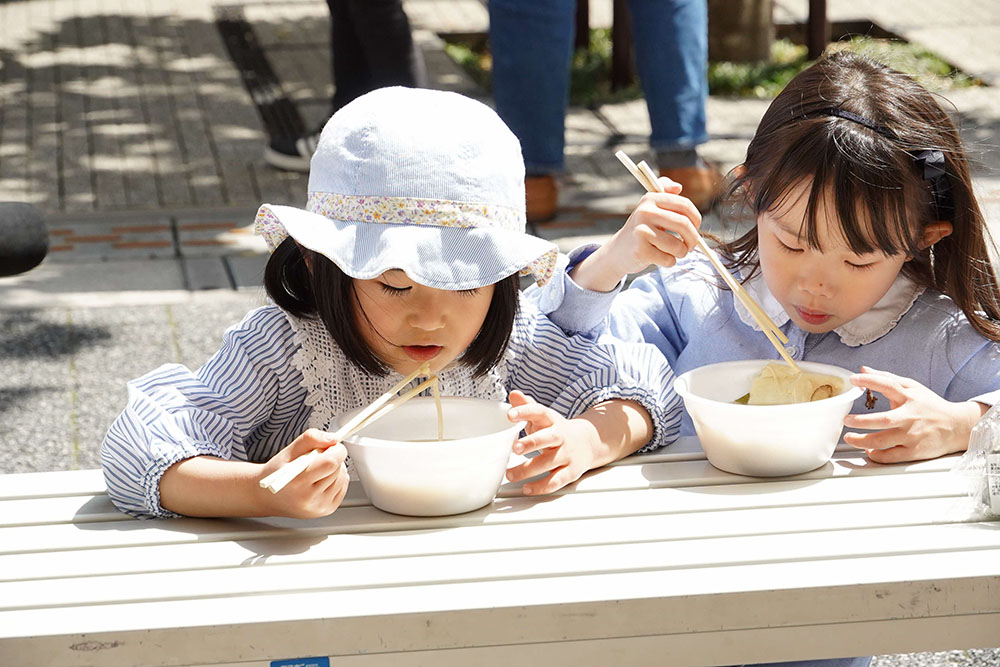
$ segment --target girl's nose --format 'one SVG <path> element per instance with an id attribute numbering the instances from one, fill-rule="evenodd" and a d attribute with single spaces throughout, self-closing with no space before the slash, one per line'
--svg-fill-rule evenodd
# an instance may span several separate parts
<path id="1" fill-rule="evenodd" d="M 417 303 L 413 304 L 413 308 L 408 312 L 406 320 L 408 325 L 414 328 L 429 331 L 434 331 L 445 327 L 445 314 L 444 310 L 439 303 L 432 299 L 427 299 Z"/>
<path id="2" fill-rule="evenodd" d="M 820 269 L 815 267 L 804 269 L 799 277 L 799 285 L 802 290 L 813 295 L 821 297 L 830 297 L 832 290 L 832 283 L 828 275 Z"/>

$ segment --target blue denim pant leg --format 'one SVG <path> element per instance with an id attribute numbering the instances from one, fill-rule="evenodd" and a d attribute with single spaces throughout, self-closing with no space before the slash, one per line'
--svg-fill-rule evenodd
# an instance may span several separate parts
<path id="1" fill-rule="evenodd" d="M 637 69 L 649 112 L 652 130 L 650 145 L 655 150 L 691 148 L 708 140 L 705 111 L 708 92 L 707 72 L 708 50 L 708 27 L 707 0 L 629 0 Z"/>
<path id="2" fill-rule="evenodd" d="M 575 0 L 489 0 L 490 37 L 493 60 L 494 95 L 498 112 L 521 142 L 527 173 L 534 175 L 560 171 L 564 164 L 564 133 L 575 22 Z M 630 7 L 637 66 L 652 125 L 650 144 L 654 150 L 693 147 L 707 140 L 705 109 L 707 94 L 707 0 L 630 0 Z"/>
<path id="3" fill-rule="evenodd" d="M 575 0 L 489 0 L 489 12 L 494 94 L 497 112 L 520 140 L 527 174 L 538 175 L 561 171 L 564 164 L 564 127 L 567 104 L 575 22 Z"/>
<path id="4" fill-rule="evenodd" d="M 809 660 L 785 662 L 758 663 L 732 667 L 869 667 L 872 657 L 870 656 L 863 657 Z"/>

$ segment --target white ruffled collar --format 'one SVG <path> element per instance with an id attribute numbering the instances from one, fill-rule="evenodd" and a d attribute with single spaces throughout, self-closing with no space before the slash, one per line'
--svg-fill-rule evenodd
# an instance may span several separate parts
<path id="1" fill-rule="evenodd" d="M 900 273 L 884 296 L 869 311 L 833 330 L 845 345 L 855 347 L 870 343 L 890 332 L 925 289 Z M 768 288 L 760 271 L 742 286 L 757 302 L 769 317 L 781 328 L 790 318 Z M 739 299 L 734 299 L 734 304 L 741 321 L 756 330 L 760 330 L 759 326 Z"/>

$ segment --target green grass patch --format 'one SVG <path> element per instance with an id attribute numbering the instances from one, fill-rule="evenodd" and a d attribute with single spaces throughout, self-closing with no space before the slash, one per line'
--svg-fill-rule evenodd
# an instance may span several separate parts
<path id="1" fill-rule="evenodd" d="M 810 65 L 806 47 L 784 39 L 773 42 L 770 61 L 759 63 L 710 62 L 708 69 L 709 94 L 769 99 L 774 97 L 796 74 Z M 983 85 L 981 81 L 957 70 L 936 55 L 919 46 L 897 40 L 856 37 L 831 44 L 830 49 L 850 49 L 870 56 L 894 68 L 912 75 L 929 90 L 940 92 L 965 87 Z M 570 103 L 579 106 L 589 106 L 640 98 L 642 94 L 638 84 L 612 92 L 610 82 L 612 41 L 610 28 L 591 30 L 589 48 L 575 50 L 571 71 Z M 485 40 L 476 43 L 456 41 L 446 43 L 446 52 L 480 85 L 488 91 L 492 90 L 492 60 Z"/>

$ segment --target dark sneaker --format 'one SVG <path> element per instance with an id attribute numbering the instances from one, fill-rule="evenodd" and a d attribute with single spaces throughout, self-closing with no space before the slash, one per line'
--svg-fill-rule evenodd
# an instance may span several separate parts
<path id="1" fill-rule="evenodd" d="M 265 149 L 264 154 L 265 161 L 272 166 L 281 169 L 290 171 L 309 172 L 311 158 L 319 141 L 320 134 L 318 131 L 299 137 L 275 137 Z"/>

